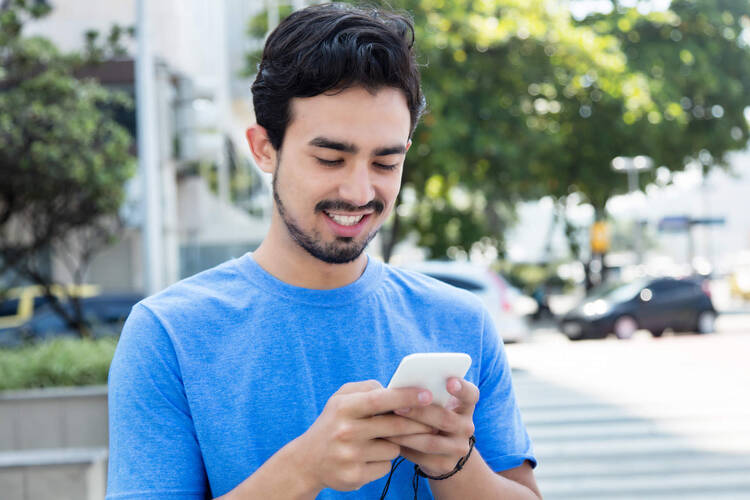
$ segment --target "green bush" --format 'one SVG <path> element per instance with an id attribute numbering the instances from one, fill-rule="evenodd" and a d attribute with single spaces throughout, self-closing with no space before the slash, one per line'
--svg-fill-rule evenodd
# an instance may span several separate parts
<path id="1" fill-rule="evenodd" d="M 54 340 L 17 349 L 0 349 L 0 391 L 4 390 L 64 386 L 93 385 L 106 384 L 110 364 L 112 360 L 117 342 L 117 338 L 104 338 L 95 340 L 66 338 Z"/>

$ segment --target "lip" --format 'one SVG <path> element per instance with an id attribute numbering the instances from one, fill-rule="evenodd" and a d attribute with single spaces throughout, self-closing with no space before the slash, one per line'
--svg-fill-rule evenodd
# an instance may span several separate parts
<path id="1" fill-rule="evenodd" d="M 372 211 L 359 211 L 361 212 L 349 211 L 344 212 L 338 211 L 328 210 L 324 210 L 323 213 L 326 214 L 330 214 L 338 216 L 364 216 L 372 214 Z"/>
<path id="2" fill-rule="evenodd" d="M 336 223 L 327 213 L 322 212 L 324 218 L 337 236 L 352 238 L 359 235 L 371 217 L 372 213 L 365 213 L 360 221 L 356 224 L 352 226 L 346 226 Z M 348 213 L 336 214 L 337 215 L 356 216 L 361 214 L 352 213 L 346 212 Z"/>

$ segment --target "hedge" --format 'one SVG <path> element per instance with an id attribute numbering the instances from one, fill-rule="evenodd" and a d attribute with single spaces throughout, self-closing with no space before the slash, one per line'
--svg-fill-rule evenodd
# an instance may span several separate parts
<path id="1" fill-rule="evenodd" d="M 0 349 L 0 391 L 4 390 L 67 386 L 98 385 L 107 383 L 108 370 L 112 360 L 117 342 L 116 338 L 110 337 L 93 340 L 83 339 L 61 338 L 16 349 Z"/>

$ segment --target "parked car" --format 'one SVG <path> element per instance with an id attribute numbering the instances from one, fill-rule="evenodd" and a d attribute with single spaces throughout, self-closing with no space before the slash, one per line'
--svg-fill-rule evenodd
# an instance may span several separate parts
<path id="1" fill-rule="evenodd" d="M 503 277 L 488 268 L 471 264 L 451 261 L 425 261 L 404 266 L 405 268 L 419 272 L 461 289 L 467 290 L 477 295 L 483 302 L 493 320 L 497 331 L 505 342 L 516 342 L 524 340 L 529 334 L 529 327 L 527 322 L 526 315 L 534 312 L 535 300 L 525 296 L 517 289 L 508 284 Z"/>
<path id="2" fill-rule="evenodd" d="M 606 285 L 594 290 L 576 307 L 562 317 L 559 323 L 560 330 L 572 340 L 588 338 L 605 338 L 610 332 L 622 339 L 630 338 L 639 329 L 648 329 L 655 338 L 661 336 L 666 329 L 704 333 L 713 332 L 717 313 L 712 303 L 707 281 L 698 279 L 679 279 L 660 277 L 658 278 L 646 278 L 623 284 Z"/>
<path id="3" fill-rule="evenodd" d="M 144 297 L 137 294 L 102 294 L 100 295 L 80 298 L 79 302 L 84 320 L 91 329 L 95 337 L 118 335 L 124 322 L 133 306 Z M 16 347 L 25 343 L 45 340 L 60 336 L 75 336 L 79 334 L 70 328 L 49 302 L 37 304 L 31 317 L 19 325 L 0 329 L 0 347 Z M 61 305 L 68 315 L 74 315 L 74 307 L 71 301 L 62 301 Z"/>

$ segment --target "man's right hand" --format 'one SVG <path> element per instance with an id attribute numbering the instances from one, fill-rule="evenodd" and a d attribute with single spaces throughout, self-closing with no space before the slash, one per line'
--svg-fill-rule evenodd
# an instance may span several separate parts
<path id="1" fill-rule="evenodd" d="M 372 380 L 345 384 L 329 398 L 321 414 L 306 432 L 290 444 L 294 447 L 296 458 L 300 460 L 301 472 L 317 492 L 326 487 L 341 491 L 352 491 L 389 473 L 391 468 L 391 461 L 400 455 L 400 447 L 383 439 L 390 437 L 433 433 L 432 427 L 392 413 L 396 409 L 426 406 L 432 402 L 432 395 L 428 390 L 413 388 L 387 389 L 382 387 L 379 382 Z"/>

